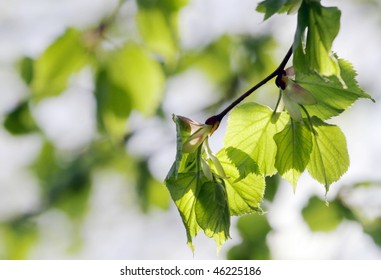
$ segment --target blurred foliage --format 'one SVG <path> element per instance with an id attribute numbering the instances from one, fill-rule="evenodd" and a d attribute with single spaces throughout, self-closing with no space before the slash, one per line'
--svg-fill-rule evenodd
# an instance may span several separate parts
<path id="1" fill-rule="evenodd" d="M 227 256 L 228 259 L 236 259 L 240 260 L 251 259 L 259 259 L 264 260 L 271 259 L 271 253 L 266 241 L 266 237 L 271 230 L 271 227 L 267 219 L 266 215 L 248 215 L 240 218 L 237 224 L 237 227 L 243 241 L 240 244 L 233 247 L 228 251 Z"/>
<path id="2" fill-rule="evenodd" d="M 334 231 L 339 225 L 345 221 L 354 221 L 361 225 L 365 233 L 369 235 L 378 246 L 381 246 L 381 205 L 367 206 L 360 207 L 352 202 L 351 201 L 359 189 L 366 192 L 368 196 L 376 195 L 381 184 L 377 182 L 360 182 L 352 185 L 342 187 L 334 200 L 324 205 L 324 201 L 315 196 L 310 198 L 306 206 L 303 208 L 302 213 L 304 219 L 309 227 L 313 231 Z M 377 215 L 370 216 L 365 213 L 366 207 L 370 207 L 369 211 Z"/>
<path id="3" fill-rule="evenodd" d="M 135 191 L 137 205 L 145 213 L 158 209 L 168 209 L 170 204 L 169 193 L 150 169 L 150 156 L 135 156 L 126 146 L 135 135 L 136 131 L 128 126 L 131 113 L 138 113 L 146 118 L 158 117 L 163 127 L 172 122 L 163 115 L 161 110 L 167 80 L 190 69 L 196 69 L 204 73 L 219 90 L 218 99 L 207 110 L 215 112 L 219 107 L 274 69 L 273 52 L 277 45 L 271 34 L 258 36 L 244 35 L 235 36 L 226 34 L 212 41 L 205 47 L 185 50 L 181 48 L 178 23 L 179 11 L 188 4 L 188 0 L 137 0 L 137 10 L 134 16 L 138 38 L 125 37 L 120 43 L 120 35 L 115 25 L 123 23 L 127 16 L 119 11 L 125 1 L 121 1 L 112 13 L 91 27 L 83 29 L 69 27 L 61 34 L 37 57 L 24 57 L 15 62 L 20 78 L 28 89 L 28 94 L 3 117 L 3 129 L 15 137 L 39 136 L 41 144 L 40 151 L 28 169 L 38 178 L 41 195 L 41 204 L 35 209 L 0 220 L 0 259 L 27 259 L 34 245 L 40 240 L 38 217 L 51 210 L 64 212 L 76 225 L 72 239 L 81 239 L 81 222 L 87 214 L 94 183 L 93 179 L 96 172 L 104 170 L 117 171 L 130 182 Z M 94 99 L 96 110 L 97 133 L 86 146 L 79 150 L 64 150 L 48 137 L 35 118 L 36 105 L 61 95 L 69 88 L 76 88 L 75 79 L 83 69 L 90 69 L 94 85 Z M 312 230 L 333 230 L 345 219 L 357 220 L 377 244 L 381 246 L 381 217 L 370 219 L 364 218 L 339 196 L 327 206 L 317 198 L 312 198 L 302 213 Z M 237 227 L 243 241 L 228 252 L 227 259 L 271 259 L 271 254 L 266 237 L 272 229 L 266 215 L 250 215 L 239 218 Z M 272 204 L 279 184 L 279 176 L 267 177 L 266 203 Z"/>

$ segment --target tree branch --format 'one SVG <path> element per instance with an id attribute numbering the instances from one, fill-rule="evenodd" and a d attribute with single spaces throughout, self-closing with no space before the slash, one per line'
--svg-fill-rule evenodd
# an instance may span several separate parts
<path id="1" fill-rule="evenodd" d="M 293 51 L 292 45 L 287 53 L 278 67 L 274 71 L 261 81 L 255 85 L 235 100 L 219 114 L 213 116 L 208 118 L 204 123 L 213 126 L 213 131 L 217 129 L 221 121 L 228 113 L 231 110 L 235 107 L 246 98 L 259 88 L 265 84 L 272 79 L 276 77 L 276 86 L 283 88 L 281 78 L 284 72 L 284 69 L 291 56 Z"/>

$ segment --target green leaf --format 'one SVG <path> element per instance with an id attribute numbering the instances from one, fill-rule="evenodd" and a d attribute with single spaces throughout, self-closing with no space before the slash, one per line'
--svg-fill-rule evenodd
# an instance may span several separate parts
<path id="1" fill-rule="evenodd" d="M 310 160 L 310 156 L 312 149 L 312 139 L 311 132 L 303 123 L 290 120 L 290 124 L 286 126 L 284 130 L 275 135 L 274 139 L 277 145 L 277 152 L 275 165 L 280 175 L 287 180 L 293 185 L 295 190 L 298 179 L 305 169 Z"/>
<path id="2" fill-rule="evenodd" d="M 349 166 L 349 158 L 345 136 L 344 135 L 339 127 L 325 123 L 314 116 L 311 121 L 311 124 L 313 128 L 313 146 L 310 161 L 307 168 L 312 177 L 324 185 L 327 191 L 329 190 L 329 186 L 340 178 L 347 170 Z"/>
<path id="3" fill-rule="evenodd" d="M 268 19 L 269 18 L 273 15 L 277 13 L 283 6 L 287 1 L 288 0 L 267 0 L 260 2 L 257 7 L 257 11 L 260 12 L 265 13 L 264 20 Z"/>
<path id="4" fill-rule="evenodd" d="M 350 63 L 339 58 L 339 64 L 342 81 L 341 81 L 335 76 L 326 77 L 324 78 L 315 73 L 311 73 L 307 75 L 296 73 L 296 82 L 311 93 L 317 101 L 317 104 L 313 105 L 308 105 L 304 106 L 308 109 L 309 114 L 316 116 L 324 120 L 338 115 L 354 103 L 357 99 L 362 98 L 373 99 L 359 87 L 356 78 L 357 74 Z"/>
<path id="5" fill-rule="evenodd" d="M 282 13 L 287 11 L 288 13 L 292 13 L 296 11 L 300 6 L 302 2 L 302 0 L 266 0 L 259 3 L 256 10 L 261 13 L 265 13 L 264 20 L 266 20 L 276 13 Z"/>
<path id="6" fill-rule="evenodd" d="M 159 63 L 151 58 L 150 54 L 142 48 L 142 47 L 132 43 L 128 43 L 110 56 L 107 62 L 106 69 L 108 76 L 111 82 L 115 87 L 120 89 L 120 94 L 124 94 L 128 95 L 131 101 L 131 108 L 139 111 L 146 115 L 150 115 L 154 113 L 159 105 L 161 99 L 165 76 Z M 116 109 L 116 114 L 123 114 L 123 109 Z M 128 104 L 121 104 L 120 106 L 128 106 Z M 118 106 L 115 102 L 112 105 Z"/>
<path id="7" fill-rule="evenodd" d="M 166 61 L 173 62 L 176 56 L 178 49 L 178 43 L 177 39 L 174 35 L 171 25 L 171 21 L 175 21 L 175 17 L 176 16 L 172 15 L 173 19 L 169 18 L 158 9 L 140 9 L 136 16 L 137 23 L 140 33 L 144 40 L 144 41 L 152 51 L 161 55 Z"/>
<path id="8" fill-rule="evenodd" d="M 30 111 L 28 102 L 24 101 L 11 111 L 5 118 L 4 122 L 4 126 L 7 130 L 9 132 L 15 135 L 27 134 L 33 132 L 38 131 L 38 128 Z"/>
<path id="9" fill-rule="evenodd" d="M 345 219 L 354 219 L 352 211 L 348 208 L 338 199 L 335 200 L 329 203 L 328 207 L 325 202 L 319 198 L 314 196 L 309 199 L 308 203 L 302 210 L 302 214 L 305 221 L 309 227 L 313 231 L 331 231 L 337 228 L 338 225 Z"/>
<path id="10" fill-rule="evenodd" d="M 115 139 L 120 140 L 126 133 L 126 120 L 132 109 L 131 99 L 129 95 L 124 91 L 113 83 L 108 76 L 108 72 L 102 68 L 98 73 L 96 79 L 96 84 L 95 93 L 97 109 L 97 118 L 99 129 Z"/>
<path id="11" fill-rule="evenodd" d="M 237 223 L 237 228 L 242 239 L 241 243 L 231 248 L 227 253 L 227 259 L 252 260 L 262 260 L 271 259 L 270 249 L 267 243 L 267 236 L 271 230 L 271 227 L 269 223 L 266 215 L 249 215 L 240 217 Z"/>
<path id="12" fill-rule="evenodd" d="M 168 13 L 175 12 L 177 11 L 186 5 L 189 1 L 190 0 L 137 0 L 137 5 L 138 3 L 139 8 L 150 9 L 160 8 L 163 12 Z"/>
<path id="13" fill-rule="evenodd" d="M 153 205 L 162 209 L 168 209 L 170 200 L 168 191 L 164 187 L 161 182 L 157 181 L 153 176 L 148 166 L 148 160 L 139 161 L 136 167 L 137 176 L 136 183 L 136 189 L 139 200 L 138 201 L 142 211 L 146 213 L 150 211 Z"/>
<path id="14" fill-rule="evenodd" d="M 219 248 L 229 237 L 230 218 L 229 207 L 227 200 L 227 196 L 223 182 L 219 175 L 211 171 L 216 169 L 215 165 L 208 166 L 205 150 L 208 150 L 209 156 L 212 156 L 207 142 L 207 138 L 202 137 L 202 143 L 199 143 L 195 150 L 185 152 L 183 148 L 186 143 L 205 128 L 210 129 L 205 131 L 206 136 L 210 133 L 211 125 L 199 124 L 187 118 L 173 115 L 173 119 L 176 124 L 177 136 L 177 151 L 176 158 L 165 180 L 165 183 L 175 203 L 182 218 L 183 223 L 186 229 L 188 244 L 193 251 L 194 249 L 192 240 L 202 228 L 206 235 L 214 238 Z M 218 159 L 214 157 L 214 162 Z"/>
<path id="15" fill-rule="evenodd" d="M 211 79 L 217 84 L 223 84 L 230 80 L 233 74 L 232 72 L 231 57 L 232 50 L 233 44 L 233 39 L 227 35 L 223 35 L 200 51 L 195 52 L 188 52 L 180 57 L 179 66 L 180 71 L 184 71 L 190 68 L 196 68 L 202 71 Z"/>
<path id="16" fill-rule="evenodd" d="M 196 218 L 199 225 L 208 237 L 214 238 L 217 244 L 219 249 L 225 241 L 229 238 L 230 218 L 229 208 L 227 200 L 226 191 L 223 185 L 217 182 L 207 182 L 202 185 L 197 197 L 197 201 L 195 207 Z"/>
<path id="17" fill-rule="evenodd" d="M 309 68 L 317 71 L 324 76 L 330 76 L 334 75 L 340 78 L 340 69 L 337 61 L 331 51 L 332 44 L 340 29 L 340 21 L 341 13 L 339 9 L 335 7 L 325 7 L 320 4 L 320 2 L 313 1 L 308 3 L 304 2 L 299 12 L 297 29 L 296 31 L 294 47 L 303 48 L 302 40 L 305 29 L 308 28 L 306 41 L 306 45 L 304 50 Z M 295 65 L 300 65 L 300 63 L 295 63 Z M 298 53 L 301 54 L 300 50 Z"/>
<path id="18" fill-rule="evenodd" d="M 230 211 L 231 215 L 235 215 L 237 216 L 256 212 L 258 213 L 262 213 L 260 206 L 263 199 L 265 188 L 265 179 L 259 172 L 255 163 L 250 167 L 252 169 L 244 169 L 248 172 L 243 177 L 241 172 L 236 168 L 237 162 L 240 163 L 241 157 L 237 158 L 235 156 L 241 154 L 236 154 L 228 156 L 228 152 L 223 149 L 217 155 L 226 174 L 225 184 Z"/>
<path id="19" fill-rule="evenodd" d="M 72 28 L 70 28 L 47 48 L 43 54 L 35 61 L 34 67 L 32 84 L 31 85 L 34 96 L 37 101 L 47 97 L 59 95 L 66 87 L 70 76 L 83 68 L 90 58 L 86 49 L 81 32 Z"/>
<path id="20" fill-rule="evenodd" d="M 332 56 L 331 51 L 332 44 L 340 29 L 340 21 L 341 13 L 339 9 L 335 7 L 324 7 L 316 3 L 312 3 L 309 15 L 309 23 L 308 28 L 306 53 L 313 69 L 317 69 L 320 74 L 327 76 L 334 75 L 338 76 L 340 74 L 338 65 L 336 59 Z"/>
<path id="21" fill-rule="evenodd" d="M 157 109 L 160 103 L 164 82 L 164 75 L 160 65 L 154 60 L 150 56 L 146 51 L 139 46 L 132 43 L 128 43 L 114 52 L 107 58 L 106 62 L 99 71 L 97 76 L 96 85 L 97 113 L 100 126 L 110 135 L 119 140 L 125 134 L 127 118 L 132 110 L 137 110 L 141 112 L 145 115 L 152 115 Z"/>
<path id="22" fill-rule="evenodd" d="M 34 65 L 34 61 L 32 58 L 25 56 L 20 59 L 17 64 L 18 70 L 19 68 L 20 75 L 23 81 L 28 85 L 32 82 L 34 73 L 33 72 Z"/>
<path id="23" fill-rule="evenodd" d="M 234 147 L 249 155 L 253 161 L 257 163 L 260 171 L 263 175 L 273 175 L 276 171 L 275 165 L 276 148 L 276 144 L 273 138 L 275 134 L 283 130 L 289 119 L 289 115 L 286 113 L 275 113 L 268 107 L 253 103 L 246 103 L 239 106 L 231 112 L 228 121 L 227 131 L 224 140 L 224 144 L 225 148 Z M 240 167 L 245 163 L 243 160 L 242 164 L 238 164 L 238 169 L 242 170 L 244 167 Z"/>
<path id="24" fill-rule="evenodd" d="M 168 63 L 173 63 L 177 56 L 179 44 L 178 23 L 178 13 L 181 8 L 188 3 L 188 0 L 159 0 L 139 0 L 137 1 L 139 9 L 136 15 L 136 19 L 140 34 L 149 48 L 154 52 L 160 54 Z"/>
<path id="25" fill-rule="evenodd" d="M 239 177 L 235 180 L 237 181 L 241 180 L 247 177 L 250 173 L 259 174 L 260 174 L 259 168 L 257 163 L 246 153 L 236 148 L 232 147 L 229 147 L 226 149 L 226 153 L 229 159 L 231 159 L 232 163 L 236 168 L 239 172 Z"/>
<path id="26" fill-rule="evenodd" d="M 184 225 L 186 229 L 188 244 L 193 252 L 194 248 L 192 241 L 193 237 L 195 237 L 201 228 L 197 223 L 195 210 L 196 204 L 196 200 L 202 184 L 204 180 L 203 180 L 197 176 L 200 175 L 195 172 L 191 172 L 187 173 L 179 173 L 177 177 L 173 176 L 168 177 L 165 182 L 167 187 L 170 192 L 171 196 L 175 203 L 181 216 Z"/>

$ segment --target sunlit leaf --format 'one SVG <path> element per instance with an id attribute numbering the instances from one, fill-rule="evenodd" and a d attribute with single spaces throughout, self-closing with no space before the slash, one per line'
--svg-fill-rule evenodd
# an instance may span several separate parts
<path id="1" fill-rule="evenodd" d="M 46 97 L 55 96 L 61 93 L 67 86 L 69 77 L 82 69 L 89 60 L 89 55 L 85 46 L 81 32 L 73 28 L 69 28 L 57 40 L 53 42 L 35 62 L 34 67 L 32 85 L 31 83 L 33 94 L 36 101 Z"/>
<path id="2" fill-rule="evenodd" d="M 178 1 L 170 0 L 163 0 L 159 1 L 155 0 L 138 0 L 137 2 L 139 9 L 136 15 L 137 24 L 141 35 L 150 49 L 163 57 L 167 61 L 165 62 L 173 63 L 176 58 L 179 46 L 178 23 L 178 12 L 183 6 L 187 4 L 188 0 L 182 0 Z"/>
<path id="3" fill-rule="evenodd" d="M 192 240 L 202 228 L 197 223 L 195 210 L 196 202 L 197 197 L 204 179 L 198 178 L 198 174 L 194 172 L 190 172 L 188 173 L 179 173 L 177 177 L 173 176 L 168 177 L 165 182 L 167 187 L 170 192 L 171 196 L 175 203 L 177 207 L 181 217 L 186 230 L 187 236 L 188 244 L 193 251 L 194 248 Z"/>
<path id="4" fill-rule="evenodd" d="M 297 83 L 310 92 L 314 96 L 317 101 L 317 103 L 313 105 L 305 105 L 310 115 L 314 115 L 324 120 L 334 116 L 338 115 L 353 104 L 357 99 L 362 98 L 373 99 L 360 88 L 356 80 L 357 75 L 350 63 L 340 58 L 339 63 L 342 81 L 346 84 L 345 85 L 335 76 L 327 77 L 323 78 L 315 73 L 305 75 L 297 73 Z"/>
<path id="5" fill-rule="evenodd" d="M 164 188 L 163 184 L 154 178 L 150 171 L 148 165 L 148 161 L 144 160 L 139 162 L 138 163 L 136 168 L 137 176 L 137 181 L 136 186 L 137 192 L 139 199 L 139 204 L 141 208 L 144 212 L 148 212 L 153 206 L 158 207 L 162 209 L 167 209 L 169 206 L 169 198 L 168 191 Z"/>
<path id="6" fill-rule="evenodd" d="M 202 185 L 197 197 L 197 201 L 195 207 L 196 218 L 199 225 L 208 237 L 214 238 L 219 249 L 225 241 L 229 238 L 230 216 L 229 207 L 225 188 L 220 182 L 207 182 Z"/>
<path id="7" fill-rule="evenodd" d="M 202 71 L 212 80 L 218 84 L 224 83 L 231 78 L 232 74 L 231 55 L 233 43 L 231 36 L 225 35 L 219 38 L 208 45 L 203 49 L 199 51 L 187 52 L 180 58 L 179 67 L 180 70 L 183 71 L 191 67 Z"/>
<path id="8" fill-rule="evenodd" d="M 2 259 L 15 260 L 20 260 L 27 259 L 30 251 L 35 245 L 38 240 L 38 229 L 35 223 L 21 218 L 21 220 L 16 220 L 10 223 L 11 224 L 0 225 L 0 236 L 3 241 L 4 246 L 0 252 L 0 256 L 2 256 Z"/>
<path id="9" fill-rule="evenodd" d="M 266 20 L 276 13 L 281 13 L 288 12 L 289 14 L 292 13 L 296 12 L 299 8 L 302 2 L 302 0 L 267 0 L 260 2 L 257 7 L 257 11 L 265 14 L 264 20 Z"/>
<path id="10" fill-rule="evenodd" d="M 154 60 L 150 56 L 144 49 L 132 43 L 128 43 L 110 55 L 105 64 L 98 74 L 96 84 L 97 110 L 99 122 L 108 133 L 118 140 L 125 134 L 127 118 L 132 110 L 136 110 L 141 112 L 146 115 L 152 115 L 156 110 L 159 105 L 161 99 L 164 82 L 164 74 L 159 64 Z"/>
<path id="11" fill-rule="evenodd" d="M 132 104 L 131 97 L 123 90 L 115 85 L 111 79 L 110 79 L 106 70 L 100 70 L 96 78 L 96 83 L 95 93 L 97 109 L 97 115 L 98 125 L 101 131 L 104 131 L 115 139 L 120 140 L 126 133 L 126 126 L 127 118 L 132 109 Z"/>
<path id="12" fill-rule="evenodd" d="M 304 2 L 299 12 L 297 29 L 296 31 L 294 47 L 300 49 L 304 48 L 302 43 L 305 29 L 307 28 L 307 37 L 304 52 L 306 57 L 308 68 L 318 71 L 322 76 L 330 76 L 334 75 L 340 78 L 340 69 L 337 60 L 334 56 L 331 51 L 332 44 L 340 29 L 340 23 L 341 11 L 336 7 L 325 7 L 320 4 L 320 2 L 315 1 L 311 2 Z M 301 63 L 296 62 L 295 65 L 300 65 Z M 298 54 L 302 53 L 299 49 Z M 296 59 L 301 58 L 298 55 Z"/>
<path id="13" fill-rule="evenodd" d="M 119 104 L 120 107 L 114 111 L 118 114 L 123 114 L 123 106 L 131 107 L 147 115 L 153 114 L 157 108 L 161 100 L 164 81 L 164 75 L 160 65 L 141 47 L 132 43 L 128 43 L 110 56 L 107 62 L 106 69 L 109 79 L 114 86 L 120 90 L 120 92 L 115 94 L 123 94 L 128 95 L 132 105 L 126 104 Z M 113 106 L 118 106 L 115 101 Z"/>
<path id="14" fill-rule="evenodd" d="M 230 218 L 229 207 L 225 187 L 222 180 L 218 174 L 212 172 L 212 168 L 207 161 L 206 155 L 211 153 L 211 151 L 205 152 L 210 147 L 205 147 L 208 143 L 205 137 L 199 138 L 203 141 L 198 144 L 196 148 L 189 151 L 184 151 L 183 146 L 187 143 L 204 128 L 208 129 L 205 133 L 206 137 L 210 132 L 212 126 L 204 124 L 199 124 L 185 117 L 173 115 L 173 119 L 176 124 L 177 138 L 177 151 L 176 158 L 165 180 L 165 183 L 175 203 L 182 218 L 183 223 L 186 229 L 188 244 L 193 251 L 194 249 L 192 240 L 197 234 L 202 229 L 208 237 L 214 238 L 219 249 L 229 236 Z M 212 165 L 214 171 L 217 167 Z"/>
<path id="15" fill-rule="evenodd" d="M 136 17 L 139 29 L 140 32 L 144 39 L 145 43 L 149 46 L 151 50 L 159 54 L 167 61 L 169 60 L 171 62 L 175 59 L 178 48 L 178 44 L 176 39 L 171 29 L 171 21 L 175 21 L 176 17 L 172 15 L 173 19 L 170 19 L 163 13 L 158 9 L 140 9 L 137 14 Z"/>
<path id="16" fill-rule="evenodd" d="M 327 192 L 332 183 L 337 181 L 347 170 L 349 166 L 349 157 L 347 149 L 346 140 L 344 135 L 339 127 L 325 123 L 317 118 L 313 118 L 312 123 L 314 132 L 313 135 L 313 146 L 310 161 L 307 168 L 312 177 L 324 185 Z"/>
<path id="17" fill-rule="evenodd" d="M 236 168 L 237 162 L 237 158 L 234 156 L 230 158 L 225 150 L 221 150 L 217 155 L 223 167 L 227 177 L 225 181 L 227 196 L 231 215 L 235 215 L 237 216 L 256 212 L 259 213 L 263 213 L 260 207 L 261 201 L 262 203 L 265 187 L 265 179 L 259 172 L 256 165 L 252 165 L 253 169 L 245 169 L 246 173 L 244 175 Z"/>
<path id="18" fill-rule="evenodd" d="M 302 174 L 310 160 L 310 156 L 312 149 L 312 140 L 311 131 L 302 123 L 291 120 L 284 130 L 275 135 L 274 139 L 277 145 L 277 152 L 275 165 L 280 175 L 289 181 L 295 188 L 300 175 Z"/>
<path id="19" fill-rule="evenodd" d="M 275 165 L 276 148 L 276 144 L 273 138 L 275 134 L 283 130 L 289 119 L 289 115 L 286 113 L 275 113 L 268 107 L 254 103 L 246 103 L 234 109 L 229 116 L 227 129 L 224 141 L 224 145 L 226 148 L 233 147 L 240 150 L 250 156 L 258 165 L 260 172 L 264 175 L 273 175 L 276 171 Z"/>

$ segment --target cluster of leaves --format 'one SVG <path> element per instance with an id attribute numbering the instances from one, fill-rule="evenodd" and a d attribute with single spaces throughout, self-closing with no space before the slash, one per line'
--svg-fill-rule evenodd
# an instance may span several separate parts
<path id="1" fill-rule="evenodd" d="M 267 0 L 258 4 L 258 11 L 265 13 L 266 20 L 276 13 L 289 12 L 298 12 L 298 21 L 293 44 L 293 68 L 283 69 L 276 73 L 278 86 L 285 110 L 272 109 L 266 106 L 251 102 L 240 105 L 233 109 L 229 116 L 223 149 L 214 156 L 208 145 L 208 138 L 218 126 L 222 115 L 215 121 L 209 118 L 203 126 L 183 117 L 173 116 L 177 129 L 177 152 L 176 159 L 166 179 L 166 184 L 178 208 L 187 232 L 188 244 L 193 249 L 192 239 L 202 229 L 207 236 L 214 238 L 219 248 L 229 238 L 230 216 L 252 213 L 261 213 L 260 205 L 262 201 L 265 188 L 265 178 L 278 173 L 296 187 L 300 175 L 307 170 L 314 179 L 323 184 L 327 193 L 330 185 L 340 179 L 349 167 L 349 158 L 345 137 L 340 128 L 326 121 L 340 114 L 352 105 L 359 98 L 372 98 L 357 85 L 356 73 L 350 63 L 337 57 L 331 50 L 332 44 L 340 28 L 340 10 L 335 7 L 323 7 L 319 1 L 280 1 Z"/>

